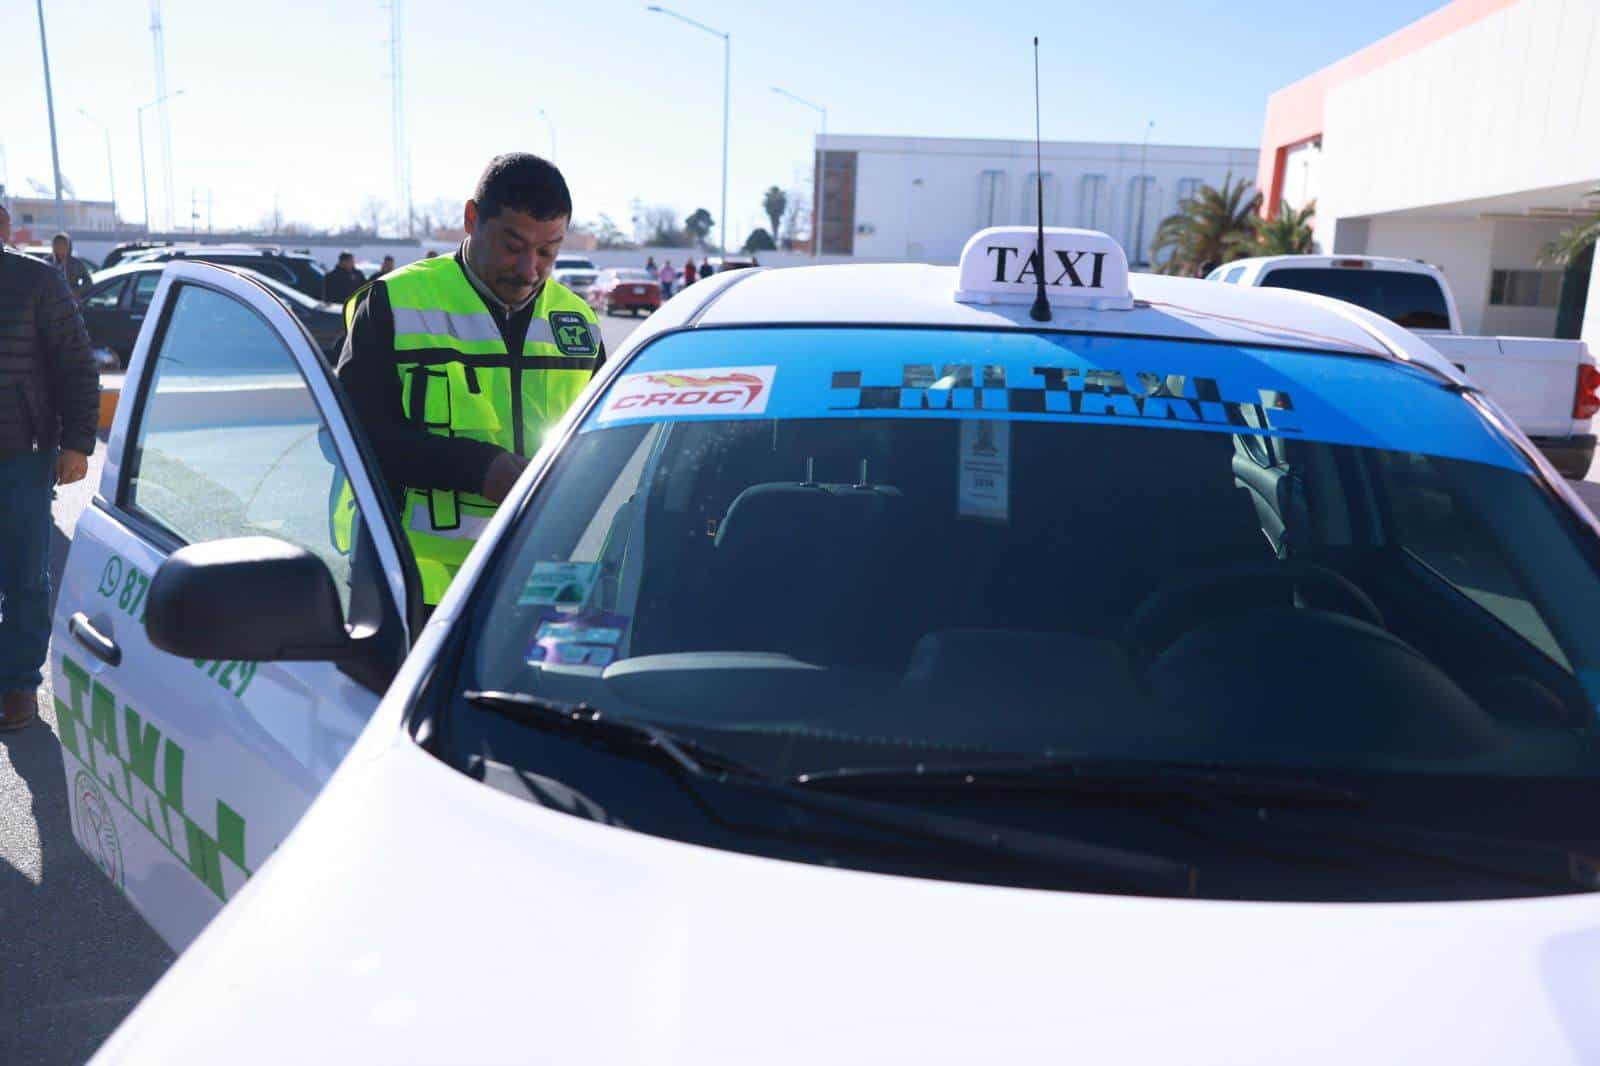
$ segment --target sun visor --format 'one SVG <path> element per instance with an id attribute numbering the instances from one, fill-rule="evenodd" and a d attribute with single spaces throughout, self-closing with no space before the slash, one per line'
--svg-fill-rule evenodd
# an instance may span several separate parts
<path id="1" fill-rule="evenodd" d="M 1091 230 L 1045 227 L 1043 264 L 1039 263 L 1037 227 L 1009 226 L 984 229 L 969 239 L 961 255 L 956 301 L 971 304 L 1031 304 L 1036 297 L 1041 271 L 1049 303 L 1053 306 L 1105 310 L 1131 310 L 1134 305 L 1129 289 L 1127 258 L 1121 246 L 1105 233 Z"/>

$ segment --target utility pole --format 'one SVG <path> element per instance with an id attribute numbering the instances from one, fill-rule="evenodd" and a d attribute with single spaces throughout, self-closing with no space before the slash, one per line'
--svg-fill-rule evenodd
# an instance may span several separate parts
<path id="1" fill-rule="evenodd" d="M 168 97 L 162 96 L 136 108 L 136 120 L 138 132 L 141 184 L 143 196 L 144 222 L 147 236 L 155 230 L 151 219 L 144 144 L 142 118 L 145 111 L 164 102 Z M 183 95 L 184 90 L 180 89 L 169 95 L 174 96 Z"/>
<path id="2" fill-rule="evenodd" d="M 118 220 L 117 203 L 112 152 L 108 128 L 96 119 L 85 109 L 80 107 L 78 111 L 84 118 L 100 128 L 104 135 L 105 141 L 111 202 L 113 211 L 113 228 L 117 228 Z"/>
<path id="3" fill-rule="evenodd" d="M 56 226 L 57 232 L 65 232 L 64 211 L 62 193 L 62 179 L 60 170 L 49 59 L 42 0 L 36 0 L 45 83 L 54 181 Z"/>
<path id="4" fill-rule="evenodd" d="M 167 89 L 164 53 L 164 34 L 161 15 L 160 0 L 150 0 L 152 39 L 157 100 L 160 106 L 159 116 L 163 173 L 163 184 L 165 217 L 168 227 L 174 227 L 174 212 L 173 171 L 170 113 L 166 102 L 171 95 Z"/>
<path id="5" fill-rule="evenodd" d="M 1143 236 L 1148 179 L 1145 173 L 1148 143 L 1151 130 L 1154 124 L 1153 119 L 1148 121 L 1141 147 L 1140 165 L 1138 177 L 1140 192 L 1135 243 L 1135 262 L 1141 266 L 1149 265 L 1144 253 L 1144 241 Z"/>
<path id="6" fill-rule="evenodd" d="M 406 237 L 414 238 L 414 218 L 409 157 L 406 140 L 406 125 L 404 91 L 403 39 L 403 0 L 386 0 L 390 16 L 389 55 L 391 87 L 391 115 L 393 146 L 393 162 L 397 208 L 405 213 Z"/>
<path id="7" fill-rule="evenodd" d="M 723 113 L 721 214 L 720 221 L 721 233 L 720 242 L 723 253 L 727 253 L 726 229 L 727 223 L 727 183 L 729 127 L 729 96 L 731 53 L 731 34 L 715 29 L 663 6 L 652 4 L 647 6 L 648 11 L 667 15 L 691 25 L 714 36 L 722 38 L 724 45 L 724 90 Z"/>

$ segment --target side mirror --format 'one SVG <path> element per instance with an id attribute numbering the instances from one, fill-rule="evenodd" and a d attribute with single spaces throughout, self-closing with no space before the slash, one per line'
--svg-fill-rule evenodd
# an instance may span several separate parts
<path id="1" fill-rule="evenodd" d="M 274 538 L 257 536 L 229 539 L 187 546 L 173 553 L 157 570 L 149 588 L 144 624 L 151 644 L 165 652 L 191 659 L 265 661 L 343 661 L 355 654 L 355 644 L 347 631 L 334 579 L 323 561 L 307 550 Z"/>

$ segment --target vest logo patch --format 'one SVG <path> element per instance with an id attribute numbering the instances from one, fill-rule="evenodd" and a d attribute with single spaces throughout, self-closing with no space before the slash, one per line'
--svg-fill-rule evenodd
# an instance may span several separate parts
<path id="1" fill-rule="evenodd" d="M 568 311 L 554 311 L 548 315 L 557 348 L 562 354 L 570 356 L 592 356 L 596 354 L 596 348 L 592 333 L 587 322 L 581 314 Z"/>

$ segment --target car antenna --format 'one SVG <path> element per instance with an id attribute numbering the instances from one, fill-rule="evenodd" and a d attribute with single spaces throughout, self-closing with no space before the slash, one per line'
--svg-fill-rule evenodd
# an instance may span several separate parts
<path id="1" fill-rule="evenodd" d="M 1038 36 L 1033 39 L 1035 81 L 1036 159 L 1035 183 L 1037 202 L 1037 254 L 1036 274 L 1037 292 L 1030 311 L 1030 317 L 1037 322 L 1051 321 L 1051 316 L 1044 277 L 1046 266 L 1043 228 L 1042 157 L 1040 122 L 1038 47 Z"/>

